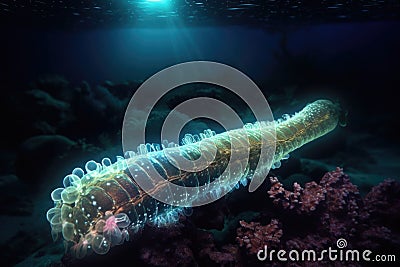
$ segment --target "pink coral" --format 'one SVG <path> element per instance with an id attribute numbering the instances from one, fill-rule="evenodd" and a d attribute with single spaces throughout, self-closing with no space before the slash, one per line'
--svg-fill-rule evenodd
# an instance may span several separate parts
<path id="1" fill-rule="evenodd" d="M 274 199 L 273 204 L 280 205 L 285 209 L 294 209 L 299 214 L 309 213 L 314 211 L 323 203 L 330 212 L 345 212 L 352 217 L 357 216 L 359 201 L 360 201 L 359 192 L 356 186 L 351 183 L 348 177 L 341 168 L 337 168 L 335 171 L 326 173 L 321 180 L 319 184 L 313 181 L 306 184 L 303 190 L 299 184 L 294 183 L 294 191 L 292 192 L 285 189 L 275 176 L 271 178 L 271 188 L 268 192 L 270 198 Z"/>
<path id="2" fill-rule="evenodd" d="M 378 185 L 372 188 L 372 190 L 365 196 L 364 201 L 365 204 L 364 211 L 371 215 L 380 216 L 380 218 L 389 218 L 395 224 L 400 222 L 400 183 L 392 179 L 387 179 Z"/>
<path id="3" fill-rule="evenodd" d="M 268 192 L 269 196 L 273 199 L 274 204 L 280 205 L 285 209 L 289 209 L 294 210 L 298 213 L 307 213 L 311 212 L 315 210 L 319 203 L 325 199 L 326 190 L 321 186 L 314 182 L 307 183 L 304 189 L 297 183 L 293 183 L 294 190 L 293 192 L 286 190 L 276 177 L 270 177 L 271 184 L 271 188 Z"/>
<path id="4" fill-rule="evenodd" d="M 248 223 L 244 221 L 239 221 L 241 227 L 237 229 L 237 240 L 241 247 L 245 247 L 250 254 L 255 254 L 266 245 L 270 247 L 276 247 L 280 242 L 283 232 L 279 225 L 279 221 L 273 218 L 268 225 L 263 226 L 257 222 L 252 222 Z"/>
<path id="5" fill-rule="evenodd" d="M 358 187 L 351 183 L 349 177 L 345 174 L 341 168 L 337 168 L 335 171 L 326 173 L 320 181 L 320 185 L 324 187 L 327 193 L 327 207 L 330 211 L 335 212 L 342 210 L 346 210 L 350 213 L 356 212 L 358 208 L 358 203 L 360 199 Z"/>

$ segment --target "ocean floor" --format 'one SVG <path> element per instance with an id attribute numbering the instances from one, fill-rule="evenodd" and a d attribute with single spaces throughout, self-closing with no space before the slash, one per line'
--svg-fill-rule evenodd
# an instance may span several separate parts
<path id="1" fill-rule="evenodd" d="M 39 82 L 28 90 L 15 94 L 7 108 L 14 111 L 18 120 L 10 122 L 15 130 L 8 133 L 10 142 L 0 151 L 1 168 L 0 185 L 0 214 L 2 225 L 0 229 L 1 266 L 77 266 L 86 264 L 107 265 L 130 261 L 132 265 L 159 266 L 245 266 L 259 264 L 255 255 L 258 247 L 267 244 L 273 247 L 289 249 L 294 247 L 308 249 L 307 244 L 314 244 L 314 248 L 321 249 L 341 238 L 346 238 L 353 248 L 371 248 L 378 252 L 386 250 L 398 254 L 400 246 L 400 177 L 399 150 L 397 144 L 389 141 L 359 127 L 353 127 L 351 122 L 291 154 L 289 159 L 283 162 L 281 167 L 270 172 L 269 177 L 277 177 L 278 181 L 269 179 L 254 193 L 249 193 L 244 186 L 220 200 L 207 206 L 194 208 L 191 217 L 182 216 L 177 225 L 156 229 L 149 225 L 132 241 L 113 249 L 106 255 L 92 255 L 78 261 L 66 254 L 62 241 L 53 242 L 45 215 L 46 211 L 53 206 L 50 196 L 51 190 L 62 185 L 62 178 L 76 167 L 82 167 L 86 161 L 93 159 L 100 161 L 102 157 L 114 158 L 121 153 L 119 123 L 130 94 L 122 89 L 137 87 L 141 82 L 118 84 L 107 82 L 97 88 L 85 83 L 72 90 L 67 81 L 57 77 L 50 80 Z M 304 203 L 318 192 L 322 192 L 323 198 L 314 200 L 311 206 L 293 204 L 290 199 L 273 191 L 283 187 L 288 193 L 292 190 L 300 190 L 299 196 Z M 202 121 L 189 127 L 193 134 L 206 125 Z M 282 102 L 276 101 L 273 105 L 284 109 Z M 168 107 L 164 107 L 158 117 L 164 112 L 168 112 Z M 23 106 L 12 104 L 16 101 L 23 102 Z M 80 101 L 70 101 L 81 95 Z M 302 189 L 292 185 L 297 182 Z M 219 90 L 213 95 L 218 98 Z"/>

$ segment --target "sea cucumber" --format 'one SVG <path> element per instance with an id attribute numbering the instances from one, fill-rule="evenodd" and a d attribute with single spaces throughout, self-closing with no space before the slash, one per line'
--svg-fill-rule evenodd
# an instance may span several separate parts
<path id="1" fill-rule="evenodd" d="M 304 109 L 292 116 L 287 115 L 284 119 L 272 122 L 258 122 L 247 124 L 242 128 L 217 134 L 209 129 L 198 135 L 186 135 L 181 146 L 166 144 L 159 145 L 147 144 L 140 145 L 137 153 L 129 152 L 126 157 L 118 156 L 115 164 L 107 157 L 100 162 L 88 161 L 85 166 L 86 172 L 80 168 L 76 168 L 62 180 L 65 188 L 57 188 L 50 195 L 56 206 L 49 209 L 46 215 L 51 227 L 54 240 L 61 233 L 64 240 L 71 245 L 71 252 L 75 257 L 80 258 L 93 251 L 99 254 L 106 254 L 112 246 L 121 244 L 131 236 L 144 227 L 145 223 L 152 223 L 156 225 L 167 225 L 177 221 L 180 213 L 191 204 L 195 205 L 201 199 L 206 199 L 211 196 L 218 198 L 223 193 L 241 185 L 245 186 L 259 169 L 268 171 L 271 166 L 279 168 L 281 159 L 286 158 L 289 153 L 309 142 L 332 131 L 338 124 L 340 108 L 329 100 L 319 100 L 307 105 Z M 208 167 L 193 172 L 180 169 L 171 164 L 169 155 L 179 154 L 189 160 L 196 160 L 203 150 L 207 156 L 208 147 L 216 148 L 214 157 L 208 157 Z M 152 189 L 152 196 L 160 192 L 170 192 L 163 196 L 174 199 L 174 193 L 168 191 L 170 183 L 190 188 L 199 188 L 196 193 L 188 195 L 182 201 L 182 196 L 177 197 L 175 205 L 169 205 L 150 196 L 148 192 Z M 135 177 L 145 178 L 149 183 L 147 189 L 138 186 Z M 151 170 L 155 171 L 164 179 L 164 183 L 155 183 Z M 261 146 L 266 146 L 267 161 L 260 153 Z M 236 153 L 236 159 L 229 165 L 233 148 Z M 236 145 L 232 146 L 231 140 L 236 140 Z M 215 181 L 217 185 L 207 187 Z M 267 154 L 274 151 L 272 155 Z M 223 172 L 228 168 L 228 172 Z"/>

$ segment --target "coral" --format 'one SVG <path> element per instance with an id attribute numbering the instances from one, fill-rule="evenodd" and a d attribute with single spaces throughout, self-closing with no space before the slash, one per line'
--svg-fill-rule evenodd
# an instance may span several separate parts
<path id="1" fill-rule="evenodd" d="M 387 179 L 378 185 L 372 188 L 372 190 L 365 196 L 364 201 L 365 206 L 363 210 L 372 216 L 379 217 L 382 221 L 382 219 L 390 221 L 398 226 L 400 223 L 400 212 L 399 214 L 400 206 L 400 183 L 392 179 Z"/>
<path id="2" fill-rule="evenodd" d="M 234 234 L 236 243 L 232 244 L 229 238 L 224 239 L 222 244 L 216 245 L 214 237 L 210 232 L 197 229 L 190 224 L 190 218 L 175 227 L 158 228 L 154 230 L 145 229 L 148 234 L 144 236 L 144 248 L 140 253 L 141 260 L 151 266 L 177 265 L 226 266 L 248 266 L 259 263 L 256 256 L 258 251 L 266 245 L 271 249 L 296 250 L 300 251 L 313 249 L 318 252 L 331 247 L 335 250 L 337 238 L 345 238 L 348 242 L 348 248 L 359 249 L 369 249 L 375 252 L 393 253 L 394 249 L 400 247 L 399 235 L 394 228 L 383 224 L 384 220 L 377 212 L 385 212 L 392 204 L 395 208 L 400 202 L 399 193 L 400 183 L 388 180 L 377 186 L 363 200 L 357 190 L 343 170 L 339 168 L 332 172 L 325 174 L 319 183 L 314 182 L 306 183 L 303 188 L 296 184 L 292 192 L 285 189 L 276 178 L 272 178 L 270 193 L 277 209 L 263 213 L 251 218 L 248 222 L 241 220 Z M 206 206 L 204 212 L 208 210 L 221 209 L 222 202 L 217 205 Z M 320 261 L 321 266 L 330 266 L 334 263 L 327 261 Z M 350 266 L 360 266 L 358 262 L 339 263 Z M 304 266 L 303 262 L 292 262 L 290 266 Z M 285 263 L 274 262 L 273 266 L 286 266 Z M 312 262 L 306 261 L 307 266 L 314 266 Z M 321 193 L 317 198 L 312 193 Z M 266 218 L 270 218 L 269 223 L 265 224 Z M 181 258 L 185 256 L 186 262 Z"/>
<path id="3" fill-rule="evenodd" d="M 142 261 L 148 265 L 153 266 L 191 266 L 195 261 L 192 249 L 191 251 L 192 241 L 189 237 L 185 235 L 185 230 L 182 224 L 179 223 L 172 227 L 164 227 L 160 228 L 154 227 L 149 227 L 144 230 L 143 235 L 143 241 L 139 240 L 142 243 L 139 256 Z"/>
<path id="4" fill-rule="evenodd" d="M 214 239 L 212 234 L 208 232 L 204 231 L 198 231 L 197 236 L 196 242 L 199 246 L 199 252 L 198 254 L 199 262 L 204 263 L 201 265 L 222 266 L 237 266 L 241 261 L 238 247 L 234 245 L 230 244 L 225 245 L 220 249 L 218 249 L 214 242 Z"/>
<path id="5" fill-rule="evenodd" d="M 294 183 L 292 191 L 286 190 L 276 177 L 270 178 L 271 184 L 268 194 L 277 210 L 270 214 L 272 225 L 276 227 L 279 218 L 279 233 L 278 238 L 274 238 L 275 228 L 271 228 L 271 224 L 263 227 L 258 221 L 247 222 L 240 222 L 240 226 L 237 230 L 237 241 L 240 247 L 244 247 L 250 255 L 254 254 L 264 245 L 274 248 L 278 247 L 287 251 L 313 249 L 319 252 L 329 247 L 335 247 L 336 241 L 340 238 L 347 239 L 349 248 L 374 250 L 376 252 L 382 251 L 386 253 L 400 247 L 400 236 L 398 226 L 400 222 L 400 184 L 393 180 L 386 180 L 372 189 L 363 199 L 360 195 L 357 187 L 351 183 L 350 179 L 340 168 L 325 174 L 318 184 L 314 182 L 306 183 L 303 189 L 299 184 Z M 307 222 L 303 226 L 302 222 Z M 320 262 L 326 264 L 330 263 Z"/>
<path id="6" fill-rule="evenodd" d="M 335 171 L 326 173 L 322 178 L 319 184 L 313 181 L 306 184 L 303 190 L 298 183 L 294 183 L 294 192 L 284 189 L 281 183 L 275 178 L 270 178 L 271 182 L 271 189 L 267 192 L 274 203 L 281 206 L 285 209 L 293 210 L 298 214 L 309 214 L 319 209 L 318 216 L 320 219 L 320 227 L 327 231 L 334 237 L 351 236 L 355 230 L 354 227 L 359 221 L 361 214 L 359 215 L 361 200 L 357 187 L 351 183 L 348 176 L 344 173 L 342 169 L 338 168 Z"/>
<path id="7" fill-rule="evenodd" d="M 298 183 L 294 183 L 293 188 L 293 192 L 286 190 L 276 177 L 270 177 L 271 184 L 271 188 L 268 192 L 270 198 L 274 199 L 273 203 L 277 205 L 281 205 L 285 209 L 291 209 L 295 210 L 298 214 L 304 213 L 308 213 L 315 210 L 319 203 L 325 199 L 326 190 L 322 186 L 312 182 L 306 184 L 304 190 Z"/>
<path id="8" fill-rule="evenodd" d="M 286 249 L 290 250 L 294 249 L 300 251 L 300 250 L 313 249 L 316 251 L 320 251 L 327 247 L 328 246 L 333 244 L 332 240 L 328 237 L 324 237 L 318 234 L 310 234 L 304 237 L 294 237 L 291 239 L 286 241 L 284 245 Z"/>
<path id="9" fill-rule="evenodd" d="M 334 212 L 346 209 L 350 211 L 354 211 L 354 209 L 357 209 L 357 205 L 356 201 L 360 199 L 359 192 L 357 187 L 351 183 L 349 177 L 345 174 L 341 168 L 337 168 L 335 171 L 326 173 L 320 181 L 320 185 L 325 188 L 327 196 L 327 206 L 329 211 Z"/>
<path id="10" fill-rule="evenodd" d="M 270 197 L 276 205 L 280 205 L 285 209 L 290 209 L 294 210 L 299 214 L 309 213 L 315 211 L 323 202 L 328 212 L 347 212 L 347 215 L 355 216 L 359 207 L 357 206 L 360 199 L 357 187 L 351 183 L 347 175 L 343 173 L 343 169 L 337 168 L 335 171 L 326 173 L 321 180 L 319 184 L 313 181 L 305 184 L 304 190 L 298 183 L 294 183 L 293 188 L 293 192 L 286 190 L 276 177 L 270 177 L 271 188 L 268 192 Z"/>
<path id="11" fill-rule="evenodd" d="M 268 225 L 263 226 L 257 222 L 253 222 L 247 223 L 244 221 L 239 222 L 241 226 L 237 230 L 237 235 L 236 239 L 241 247 L 245 247 L 249 253 L 255 255 L 261 249 L 266 245 L 269 247 L 277 247 L 283 234 L 283 232 L 279 225 L 279 221 L 273 218 Z"/>
<path id="12" fill-rule="evenodd" d="M 225 245 L 219 248 L 215 244 L 213 235 L 206 231 L 196 229 L 189 226 L 186 221 L 181 219 L 182 224 L 174 226 L 158 228 L 145 229 L 143 238 L 144 242 L 143 248 L 140 251 L 140 259 L 149 266 L 194 266 L 198 265 L 203 266 L 232 266 L 237 265 L 240 261 L 239 250 L 237 246 L 230 244 Z"/>
<path id="13" fill-rule="evenodd" d="M 392 231 L 386 227 L 384 226 L 370 226 L 372 227 L 368 228 L 363 232 L 362 231 L 361 238 L 359 244 L 362 247 L 370 249 L 376 249 L 380 247 L 386 242 L 391 242 L 392 236 Z"/>

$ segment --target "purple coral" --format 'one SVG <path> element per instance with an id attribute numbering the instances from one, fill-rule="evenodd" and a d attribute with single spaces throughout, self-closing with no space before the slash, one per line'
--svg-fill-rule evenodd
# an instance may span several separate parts
<path id="1" fill-rule="evenodd" d="M 344 209 L 353 212 L 358 209 L 359 193 L 357 187 L 350 182 L 349 177 L 345 174 L 341 168 L 337 168 L 335 171 L 326 173 L 321 180 L 319 184 L 313 181 L 305 184 L 304 190 L 298 183 L 294 183 L 294 190 L 293 192 L 286 190 L 276 177 L 270 178 L 271 184 L 271 188 L 268 192 L 269 196 L 273 199 L 274 204 L 280 205 L 285 209 L 293 209 L 300 214 L 313 212 L 318 208 L 321 203 L 325 203 L 327 209 L 332 212 L 337 212 Z"/>
<path id="2" fill-rule="evenodd" d="M 240 246 L 244 247 L 248 250 L 249 254 L 255 254 L 266 245 L 270 247 L 276 247 L 280 242 L 283 232 L 279 225 L 279 221 L 273 218 L 268 225 L 263 226 L 257 222 L 253 222 L 247 223 L 244 221 L 239 222 L 241 226 L 237 230 L 237 240 Z"/>
<path id="3" fill-rule="evenodd" d="M 349 248 L 366 249 L 373 249 L 377 251 L 393 252 L 400 247 L 400 238 L 398 228 L 400 224 L 400 184 L 393 180 L 387 180 L 375 187 L 371 191 L 363 200 L 358 189 L 340 167 L 335 170 L 325 174 L 319 183 L 313 182 L 306 183 L 303 189 L 298 183 L 294 183 L 293 191 L 286 190 L 276 177 L 270 178 L 271 184 L 268 194 L 278 210 L 268 215 L 273 218 L 270 224 L 263 226 L 257 221 L 247 222 L 240 221 L 236 239 L 240 246 L 245 248 L 250 256 L 254 254 L 265 245 L 289 251 L 293 249 L 299 250 L 312 249 L 319 251 L 334 246 L 339 238 L 347 239 Z M 282 214 L 282 210 L 288 211 Z"/>
<path id="4" fill-rule="evenodd" d="M 364 210 L 369 214 L 374 216 L 378 216 L 382 219 L 384 218 L 390 220 L 390 221 L 399 225 L 400 221 L 400 183 L 392 179 L 387 179 L 378 185 L 372 188 L 372 190 L 365 196 L 364 201 L 365 205 Z"/>
<path id="5" fill-rule="evenodd" d="M 268 192 L 269 196 L 273 199 L 274 204 L 280 205 L 285 209 L 291 209 L 296 210 L 299 214 L 304 213 L 308 213 L 315 210 L 319 203 L 325 199 L 326 190 L 320 185 L 314 182 L 307 183 L 304 189 L 296 182 L 293 186 L 294 190 L 293 192 L 286 190 L 276 177 L 270 177 L 271 184 L 271 188 Z"/>

